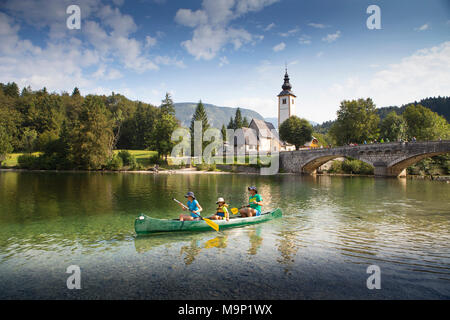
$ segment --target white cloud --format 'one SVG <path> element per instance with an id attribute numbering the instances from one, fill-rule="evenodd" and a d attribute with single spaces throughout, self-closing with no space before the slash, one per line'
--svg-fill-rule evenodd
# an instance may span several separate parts
<path id="1" fill-rule="evenodd" d="M 337 31 L 333 34 L 329 34 L 325 37 L 321 39 L 324 41 L 330 43 L 336 41 L 339 37 L 340 39 L 341 33 L 339 30 Z"/>
<path id="2" fill-rule="evenodd" d="M 229 44 L 233 45 L 235 50 L 239 49 L 242 45 L 249 43 L 254 43 L 260 36 L 254 36 L 244 29 L 228 26 L 232 21 L 250 12 L 258 11 L 269 5 L 270 5 L 280 0 L 202 0 L 202 8 L 195 11 L 188 9 L 179 9 L 176 14 L 175 21 L 180 24 L 194 29 L 192 38 L 182 42 L 182 46 L 192 55 L 198 60 L 200 59 L 209 60 L 213 59 L 222 48 Z"/>
<path id="3" fill-rule="evenodd" d="M 284 37 L 288 37 L 293 35 L 299 32 L 300 30 L 300 28 L 298 27 L 295 28 L 290 30 L 284 33 L 280 33 L 280 36 Z"/>
<path id="4" fill-rule="evenodd" d="M 224 65 L 228 65 L 229 63 L 229 61 L 227 57 L 225 56 L 221 57 L 220 60 L 219 67 L 223 67 Z"/>
<path id="5" fill-rule="evenodd" d="M 400 105 L 427 97 L 442 95 L 448 95 L 448 85 L 450 82 L 450 40 L 434 47 L 419 50 L 410 56 L 401 59 L 398 63 L 390 65 L 382 70 L 375 73 L 370 80 L 361 81 L 356 77 L 349 77 L 344 83 L 334 84 L 331 89 L 331 93 L 338 97 L 337 100 L 348 99 L 360 97 L 372 97 L 378 106 Z"/>
<path id="6" fill-rule="evenodd" d="M 317 23 L 308 23 L 308 26 L 310 26 L 314 28 L 323 29 L 328 27 L 328 26 L 323 24 Z"/>
<path id="7" fill-rule="evenodd" d="M 316 56 L 317 57 L 319 58 L 323 56 L 323 51 L 321 51 L 317 53 Z"/>
<path id="8" fill-rule="evenodd" d="M 282 42 L 277 45 L 273 47 L 273 51 L 276 52 L 283 51 L 285 49 L 286 45 L 284 42 Z"/>
<path id="9" fill-rule="evenodd" d="M 311 44 L 311 37 L 307 35 L 301 35 L 299 38 L 299 43 L 302 44 L 307 45 Z"/>
<path id="10" fill-rule="evenodd" d="M 429 24 L 428 25 L 427 23 L 417 28 L 414 28 L 415 31 L 425 31 L 430 29 L 431 28 Z"/>
<path id="11" fill-rule="evenodd" d="M 184 63 L 173 57 L 153 55 L 149 56 L 148 49 L 156 44 L 156 39 L 148 36 L 143 42 L 131 36 L 137 30 L 137 26 L 132 17 L 121 13 L 119 9 L 104 4 L 99 0 L 80 0 L 76 3 L 80 5 L 83 15 L 82 32 L 69 30 L 65 27 L 66 11 L 66 5 L 73 1 L 65 0 L 24 0 L 19 2 L 6 1 L 5 6 L 7 12 L 11 12 L 12 17 L 0 11 L 0 82 L 15 81 L 21 86 L 26 86 L 30 85 L 34 88 L 46 87 L 50 90 L 57 91 L 71 90 L 75 85 L 86 92 L 92 88 L 103 87 L 97 82 L 108 80 L 116 80 L 123 77 L 121 68 L 141 73 L 147 70 L 157 70 L 161 64 L 184 68 Z M 20 27 L 18 21 L 37 28 L 43 32 L 49 27 L 48 38 L 43 38 L 44 44 L 37 45 L 19 35 Z M 120 5 L 122 1 L 115 1 L 115 5 Z M 59 23 L 64 28 L 56 28 Z"/>
<path id="12" fill-rule="evenodd" d="M 271 23 L 263 29 L 265 30 L 263 31 L 269 31 L 275 27 L 275 23 Z"/>
<path id="13" fill-rule="evenodd" d="M 146 41 L 145 46 L 146 48 L 150 48 L 156 45 L 157 41 L 157 39 L 153 37 L 149 36 L 146 36 Z"/>

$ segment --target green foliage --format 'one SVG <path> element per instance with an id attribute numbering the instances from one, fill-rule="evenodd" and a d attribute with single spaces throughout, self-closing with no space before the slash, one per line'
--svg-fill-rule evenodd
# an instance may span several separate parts
<path id="1" fill-rule="evenodd" d="M 408 105 L 402 115 L 406 121 L 408 127 L 407 131 L 409 138 L 416 137 L 417 140 L 436 140 L 439 138 L 446 139 L 450 137 L 450 127 L 445 118 L 425 107 L 421 105 Z"/>
<path id="2" fill-rule="evenodd" d="M 24 154 L 18 157 L 18 162 L 19 168 L 24 169 L 32 170 L 37 169 L 39 169 L 38 159 L 40 158 L 31 154 Z"/>
<path id="3" fill-rule="evenodd" d="M 0 127 L 0 165 L 6 159 L 7 155 L 13 151 L 13 148 L 11 144 L 11 138 L 4 127 Z"/>
<path id="4" fill-rule="evenodd" d="M 296 116 L 291 116 L 282 123 L 279 128 L 280 138 L 285 141 L 294 145 L 297 150 L 308 142 L 312 140 L 312 132 L 313 130 L 311 124 L 305 119 L 299 118 Z"/>
<path id="5" fill-rule="evenodd" d="M 248 117 L 244 117 L 244 119 L 242 123 L 242 127 L 247 128 L 249 126 L 249 122 L 247 118 Z"/>
<path id="6" fill-rule="evenodd" d="M 175 116 L 175 109 L 173 101 L 169 93 L 166 93 L 165 99 L 161 101 L 163 102 L 162 103 L 160 107 L 161 112 L 164 113 L 172 115 L 174 118 Z"/>
<path id="7" fill-rule="evenodd" d="M 130 152 L 126 150 L 122 150 L 116 155 L 122 159 L 123 166 L 127 166 L 128 167 L 132 170 L 136 169 L 138 166 L 137 160 L 136 159 Z"/>
<path id="8" fill-rule="evenodd" d="M 171 141 L 171 137 L 173 132 L 178 126 L 178 122 L 175 117 L 171 114 L 167 113 L 160 113 L 157 119 L 152 132 L 152 141 L 146 143 L 154 150 L 157 151 L 160 156 L 165 156 L 166 158 L 173 148 L 175 143 Z"/>
<path id="9" fill-rule="evenodd" d="M 124 165 L 122 158 L 118 155 L 116 155 L 109 159 L 105 167 L 106 170 L 115 171 L 121 170 Z"/>
<path id="10" fill-rule="evenodd" d="M 150 156 L 149 163 L 152 165 L 166 165 L 167 163 L 168 162 L 163 159 L 157 154 L 151 157 Z"/>
<path id="11" fill-rule="evenodd" d="M 87 96 L 79 110 L 78 118 L 73 120 L 69 129 L 69 144 L 72 160 L 76 167 L 82 169 L 95 170 L 99 169 L 111 158 L 114 136 L 112 127 L 113 125 L 111 114 L 106 108 L 104 103 L 100 97 L 94 96 Z"/>
<path id="12" fill-rule="evenodd" d="M 191 121 L 190 129 L 191 135 L 191 154 L 193 155 L 195 154 L 194 145 L 195 141 L 194 128 L 195 122 L 200 121 L 202 124 L 202 132 L 201 134 L 203 138 L 205 132 L 210 126 L 208 120 L 207 114 L 202 102 L 203 101 L 199 101 Z M 202 147 L 202 151 L 208 144 L 208 142 L 203 141 Z"/>
<path id="13" fill-rule="evenodd" d="M 232 129 L 236 130 L 244 127 L 248 127 L 249 125 L 249 123 L 247 117 L 244 117 L 243 119 L 242 113 L 239 107 L 238 107 L 235 113 L 235 115 L 234 120 L 232 116 L 230 119 L 230 121 L 228 124 L 227 129 Z"/>
<path id="14" fill-rule="evenodd" d="M 387 138 L 392 142 L 407 139 L 407 124 L 403 116 L 399 115 L 394 111 L 390 112 L 382 121 L 380 127 L 380 137 Z"/>
<path id="15" fill-rule="evenodd" d="M 328 172 L 330 173 L 345 174 L 355 174 L 372 175 L 374 172 L 374 167 L 362 161 L 353 159 L 346 159 L 343 161 L 334 160 Z"/>
<path id="16" fill-rule="evenodd" d="M 376 113 L 376 108 L 372 100 L 370 98 L 366 99 L 361 99 L 341 102 L 340 108 L 337 112 L 337 119 L 330 129 L 330 134 L 338 145 L 344 145 L 350 143 L 361 143 L 364 141 L 370 141 L 378 137 L 378 131 L 379 117 Z"/>

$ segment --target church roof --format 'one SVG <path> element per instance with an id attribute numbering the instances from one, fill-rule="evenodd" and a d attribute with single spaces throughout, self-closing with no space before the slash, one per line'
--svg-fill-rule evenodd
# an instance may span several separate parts
<path id="1" fill-rule="evenodd" d="M 284 82 L 282 86 L 282 90 L 284 90 L 277 96 L 291 95 L 295 97 L 295 96 L 291 90 L 292 90 L 292 86 L 290 83 L 289 74 L 288 76 L 287 67 L 286 70 L 284 78 Z"/>

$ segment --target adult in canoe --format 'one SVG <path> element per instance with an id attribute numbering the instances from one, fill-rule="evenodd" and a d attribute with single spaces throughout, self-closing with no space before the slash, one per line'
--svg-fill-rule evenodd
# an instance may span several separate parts
<path id="1" fill-rule="evenodd" d="M 198 220 L 200 219 L 199 215 L 202 210 L 203 210 L 198 201 L 197 201 L 193 192 L 188 192 L 185 196 L 188 200 L 186 204 L 187 208 L 185 207 L 181 204 L 179 204 L 181 208 L 186 212 L 189 208 L 190 214 L 190 215 L 181 214 L 179 217 L 180 222 L 181 221 L 189 221 Z"/>
<path id="2" fill-rule="evenodd" d="M 248 187 L 249 195 L 249 204 L 246 208 L 241 208 L 240 211 L 241 217 L 247 217 L 260 216 L 261 214 L 261 208 L 263 204 L 262 199 L 262 197 L 258 194 L 257 189 L 256 187 L 252 186 Z"/>

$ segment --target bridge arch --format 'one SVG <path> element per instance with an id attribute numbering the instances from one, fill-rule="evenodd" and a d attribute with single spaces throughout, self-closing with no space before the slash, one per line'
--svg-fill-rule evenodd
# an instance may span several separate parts
<path id="1" fill-rule="evenodd" d="M 449 152 L 433 152 L 431 153 L 427 153 L 415 155 L 398 160 L 388 164 L 387 167 L 388 171 L 388 175 L 393 176 L 398 176 L 403 173 L 405 169 L 414 164 L 424 159 L 439 155 L 443 155 Z"/>
<path id="2" fill-rule="evenodd" d="M 311 174 L 315 172 L 318 168 L 329 161 L 339 158 L 354 158 L 361 161 L 373 166 L 373 163 L 366 159 L 358 157 L 355 157 L 355 155 L 338 154 L 336 155 L 335 155 L 318 156 L 305 163 L 302 168 L 302 172 L 305 173 Z"/>

